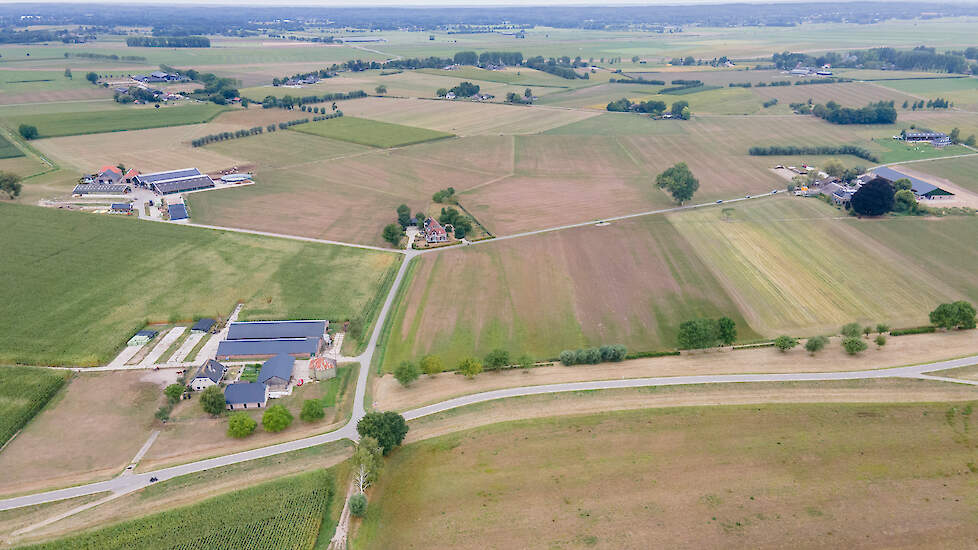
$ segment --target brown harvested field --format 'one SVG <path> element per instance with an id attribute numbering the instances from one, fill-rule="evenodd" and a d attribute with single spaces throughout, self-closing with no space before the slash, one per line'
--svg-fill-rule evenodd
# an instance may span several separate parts
<path id="1" fill-rule="evenodd" d="M 625 344 L 635 351 L 672 348 L 678 324 L 690 316 L 729 315 L 740 323 L 742 338 L 755 337 L 723 289 L 696 256 L 688 253 L 688 244 L 663 217 L 655 217 L 634 223 L 576 229 L 443 251 L 415 259 L 405 292 L 392 313 L 392 327 L 382 364 L 389 371 L 402 360 L 416 360 L 426 353 L 438 353 L 450 367 L 467 354 L 480 357 L 497 347 L 507 348 L 515 358 L 524 352 L 535 358 L 555 357 L 562 349 L 617 343 Z"/>
<path id="2" fill-rule="evenodd" d="M 16 105 L 29 103 L 33 104 L 55 102 L 64 102 L 97 99 L 111 99 L 113 94 L 111 90 L 93 86 L 88 88 L 63 90 L 54 90 L 37 92 L 21 93 L 0 93 L 0 105 Z"/>
<path id="3" fill-rule="evenodd" d="M 633 161 L 633 152 L 627 149 L 620 141 L 603 136 L 571 135 L 516 136 L 516 159 L 515 172 L 519 175 L 553 177 L 581 176 L 585 175 L 589 178 L 623 178 L 647 175 L 646 167 Z"/>
<path id="4" fill-rule="evenodd" d="M 558 364 L 525 370 L 517 369 L 483 374 L 471 380 L 452 373 L 425 376 L 405 389 L 389 374 L 375 379 L 372 392 L 376 409 L 402 411 L 464 395 L 505 388 L 582 381 L 712 374 L 823 372 L 889 368 L 937 361 L 978 354 L 978 343 L 972 334 L 965 332 L 913 335 L 889 338 L 884 348 L 873 346 L 866 352 L 856 356 L 847 355 L 842 349 L 838 338 L 833 338 L 825 350 L 813 356 L 799 348 L 785 353 L 772 348 L 743 349 L 730 352 L 636 359 L 622 362 L 568 367 Z"/>
<path id="5" fill-rule="evenodd" d="M 825 103 L 829 101 L 834 101 L 844 106 L 861 107 L 873 102 L 882 101 L 894 101 L 898 109 L 905 100 L 913 101 L 915 98 L 907 94 L 882 86 L 871 83 L 852 82 L 846 83 L 806 85 L 797 86 L 757 87 L 751 88 L 757 95 L 764 99 L 777 99 L 780 105 L 787 107 L 790 103 L 807 102 L 810 98 L 816 103 Z"/>
<path id="6" fill-rule="evenodd" d="M 433 141 L 399 149 L 392 152 L 395 158 L 404 158 L 459 169 L 483 173 L 487 175 L 500 176 L 514 173 L 514 167 L 517 136 L 486 136 L 471 136 L 460 139 L 450 139 Z M 454 186 L 458 192 L 467 188 Z"/>
<path id="7" fill-rule="evenodd" d="M 400 124 L 448 132 L 461 136 L 484 134 L 529 134 L 541 132 L 594 116 L 595 113 L 538 107 L 531 107 L 462 101 L 380 98 L 371 97 L 343 102 L 341 108 L 345 114 Z"/>
<path id="8" fill-rule="evenodd" d="M 962 431 L 967 422 L 951 403 L 919 404 L 835 403 L 668 408 L 525 420 L 494 425 L 407 445 L 393 453 L 377 486 L 372 491 L 367 516 L 355 535 L 355 548 L 485 548 L 488 540 L 497 548 L 648 548 L 650 540 L 668 548 L 960 548 L 973 546 L 978 536 L 978 503 L 968 465 L 974 461 L 973 438 Z M 908 395 L 927 383 L 904 383 Z"/>
<path id="9" fill-rule="evenodd" d="M 59 487 L 111 477 L 121 472 L 148 438 L 155 422 L 152 414 L 163 399 L 159 383 L 143 380 L 148 374 L 137 371 L 78 374 L 68 385 L 0 454 L 0 467 L 6 474 L 0 478 L 0 493 L 9 494 Z"/>
<path id="10" fill-rule="evenodd" d="M 31 154 L 28 156 L 16 157 L 12 158 L 0 159 L 0 171 L 12 173 L 16 174 L 22 177 L 26 177 L 43 171 L 49 167 Z"/>

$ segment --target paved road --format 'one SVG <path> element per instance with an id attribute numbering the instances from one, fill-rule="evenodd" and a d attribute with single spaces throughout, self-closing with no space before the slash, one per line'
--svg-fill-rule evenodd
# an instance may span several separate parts
<path id="1" fill-rule="evenodd" d="M 503 398 L 564 392 L 660 386 L 749 382 L 790 382 L 898 378 L 922 378 L 969 384 L 978 386 L 978 382 L 926 375 L 925 373 L 959 367 L 978 365 L 978 356 L 914 366 L 888 369 L 820 373 L 713 375 L 662 377 L 568 383 L 512 388 L 481 393 L 457 398 L 404 412 L 404 417 L 410 420 L 464 406 Z M 340 429 L 329 433 L 149 472 L 118 477 L 111 480 L 8 499 L 0 501 L 0 511 L 107 491 L 122 493 L 132 492 L 149 485 L 151 476 L 161 481 L 201 471 L 302 449 L 344 439 L 358 440 L 355 423 L 364 413 L 364 398 L 370 358 L 375 350 L 380 331 L 393 300 L 393 291 L 385 302 L 366 352 L 358 358 L 361 362 L 353 418 Z M 406 269 L 407 262 L 403 262 L 393 288 L 396 289 Z"/>

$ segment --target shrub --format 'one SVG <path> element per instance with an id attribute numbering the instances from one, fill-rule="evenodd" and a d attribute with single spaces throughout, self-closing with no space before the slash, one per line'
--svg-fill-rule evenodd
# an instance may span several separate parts
<path id="1" fill-rule="evenodd" d="M 897 336 L 919 334 L 932 333 L 936 332 L 936 327 L 927 325 L 929 326 L 903 328 L 905 329 L 893 329 L 889 331 L 890 336 Z"/>
<path id="2" fill-rule="evenodd" d="M 886 345 L 887 340 L 885 335 L 881 334 L 880 334 L 876 337 L 875 342 L 878 347 L 882 347 Z"/>
<path id="3" fill-rule="evenodd" d="M 843 339 L 842 346 L 848 355 L 854 355 L 866 350 L 869 346 L 862 339 L 858 337 L 847 337 Z"/>
<path id="4" fill-rule="evenodd" d="M 890 329 L 889 325 L 881 323 L 880 323 L 876 325 L 876 331 L 881 334 L 888 332 Z"/>
<path id="5" fill-rule="evenodd" d="M 349 500 L 349 508 L 352 515 L 356 517 L 361 518 L 365 515 L 367 507 L 367 499 L 365 495 L 359 492 L 358 494 L 352 495 Z"/>
<path id="6" fill-rule="evenodd" d="M 572 366 L 576 364 L 576 352 L 572 350 L 564 350 L 560 353 L 559 358 L 560 362 L 566 366 Z"/>
<path id="7" fill-rule="evenodd" d="M 778 348 L 781 352 L 785 352 L 797 346 L 799 342 L 797 339 L 786 335 L 782 335 L 777 337 L 774 341 L 774 346 Z"/>
<path id="8" fill-rule="evenodd" d="M 841 328 L 840 332 L 843 336 L 848 337 L 857 337 L 862 334 L 863 328 L 860 324 L 856 323 L 848 323 Z"/>
<path id="9" fill-rule="evenodd" d="M 173 404 L 177 402 L 185 391 L 186 387 L 180 384 L 172 384 L 167 386 L 164 390 L 164 394 L 165 394 L 169 403 Z"/>
<path id="10" fill-rule="evenodd" d="M 226 406 L 224 395 L 220 388 L 216 385 L 212 385 L 207 388 L 201 393 L 200 400 L 201 406 L 205 412 L 213 416 L 217 416 L 225 410 Z"/>
<path id="11" fill-rule="evenodd" d="M 816 336 L 808 339 L 805 344 L 805 349 L 812 355 L 821 350 L 826 346 L 828 342 L 828 338 L 824 336 Z"/>
<path id="12" fill-rule="evenodd" d="M 253 418 L 243 411 L 239 411 L 230 415 L 228 423 L 228 428 L 227 432 L 228 436 L 236 438 L 243 438 L 252 434 L 257 426 L 257 422 Z"/>
<path id="13" fill-rule="evenodd" d="M 274 433 L 282 431 L 290 425 L 293 419 L 292 415 L 283 405 L 273 405 L 266 410 L 262 417 L 262 425 L 265 431 Z"/>
<path id="14" fill-rule="evenodd" d="M 322 401 L 318 399 L 308 399 L 304 401 L 300 414 L 301 419 L 306 422 L 311 422 L 323 419 L 325 417 L 325 413 Z"/>
<path id="15" fill-rule="evenodd" d="M 456 367 L 458 372 L 470 379 L 483 371 L 483 365 L 478 360 L 472 357 L 468 357 L 461 360 Z"/>
<path id="16" fill-rule="evenodd" d="M 427 355 L 422 358 L 420 362 L 420 369 L 426 374 L 431 375 L 439 373 L 444 371 L 444 363 L 440 357 L 432 354 L 433 355 Z"/>
<path id="17" fill-rule="evenodd" d="M 394 370 L 393 374 L 395 378 L 402 386 L 406 387 L 419 378 L 420 372 L 417 366 L 413 362 L 407 361 L 402 361 Z"/>
<path id="18" fill-rule="evenodd" d="M 535 365 L 535 361 L 531 356 L 524 354 L 519 357 L 516 361 L 516 363 L 520 368 L 527 369 L 531 368 Z"/>
<path id="19" fill-rule="evenodd" d="M 509 352 L 506 349 L 498 348 L 493 350 L 485 357 L 484 364 L 486 370 L 497 370 L 509 364 L 510 360 Z"/>

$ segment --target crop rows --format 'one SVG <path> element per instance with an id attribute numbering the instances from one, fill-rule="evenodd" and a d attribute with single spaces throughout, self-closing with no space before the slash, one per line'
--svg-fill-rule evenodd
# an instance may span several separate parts
<path id="1" fill-rule="evenodd" d="M 0 372 L 0 447 L 4 444 L 34 416 L 40 411 L 65 383 L 65 372 L 28 367 L 1 367 Z"/>

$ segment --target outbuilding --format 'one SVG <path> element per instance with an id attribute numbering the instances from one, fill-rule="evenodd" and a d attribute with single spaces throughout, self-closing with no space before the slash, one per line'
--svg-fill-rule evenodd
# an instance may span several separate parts
<path id="1" fill-rule="evenodd" d="M 188 219 L 189 215 L 185 205 L 181 203 L 176 203 L 168 205 L 168 210 L 170 221 L 176 221 Z"/>
<path id="2" fill-rule="evenodd" d="M 291 380 L 295 362 L 295 360 L 292 356 L 285 354 L 279 354 L 266 361 L 262 366 L 258 374 L 257 381 L 267 385 L 273 391 L 283 391 L 287 389 L 288 385 Z"/>
<path id="3" fill-rule="evenodd" d="M 157 331 L 149 330 L 141 330 L 134 335 L 127 343 L 127 346 L 141 346 L 146 344 L 156 337 L 158 333 Z"/>
<path id="4" fill-rule="evenodd" d="M 232 410 L 263 408 L 266 406 L 269 395 L 269 389 L 267 385 L 256 382 L 236 382 L 225 387 L 224 393 L 227 409 Z"/>
<path id="5" fill-rule="evenodd" d="M 201 391 L 212 385 L 220 384 L 228 368 L 214 359 L 210 359 L 198 369 L 197 373 L 190 384 L 191 388 L 196 391 Z"/>
<path id="6" fill-rule="evenodd" d="M 212 318 L 202 318 L 195 323 L 191 328 L 191 333 L 205 333 L 210 332 L 216 323 L 216 320 Z"/>

